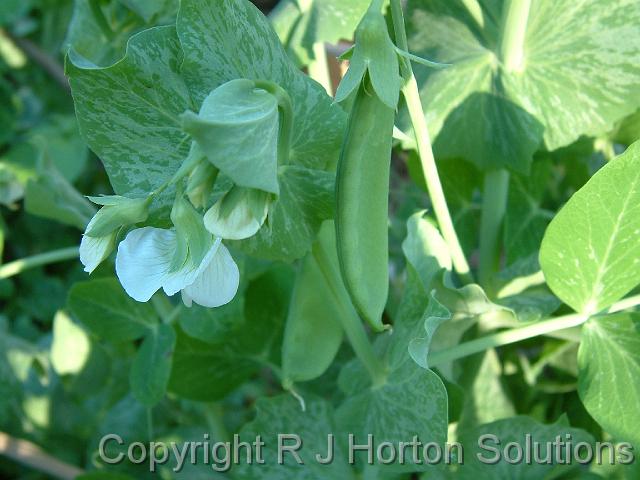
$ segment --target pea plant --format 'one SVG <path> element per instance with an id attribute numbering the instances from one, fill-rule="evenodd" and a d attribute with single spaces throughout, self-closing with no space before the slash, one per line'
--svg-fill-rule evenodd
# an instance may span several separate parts
<path id="1" fill-rule="evenodd" d="M 7 478 L 65 478 L 119 480 L 138 478 L 329 479 L 636 479 L 640 477 L 640 193 L 640 9 L 637 0 L 282 0 L 274 3 L 243 0 L 4 0 L 0 8 L 0 244 L 6 260 L 0 267 L 0 473 Z"/>

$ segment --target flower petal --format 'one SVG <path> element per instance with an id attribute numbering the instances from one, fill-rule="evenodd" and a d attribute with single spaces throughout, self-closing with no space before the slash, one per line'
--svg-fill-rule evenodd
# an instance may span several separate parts
<path id="1" fill-rule="evenodd" d="M 188 254 L 183 268 L 175 272 L 171 272 L 163 284 L 163 289 L 168 296 L 171 296 L 188 286 L 194 283 L 203 270 L 206 269 L 216 254 L 218 249 L 221 244 L 221 239 L 217 238 L 211 237 L 212 242 L 211 246 L 199 264 L 195 264 L 190 252 Z"/>
<path id="2" fill-rule="evenodd" d="M 151 297 L 170 277 L 169 270 L 176 246 L 176 231 L 149 227 L 132 230 L 119 245 L 116 260 L 116 273 L 127 294 L 136 300 L 142 302 L 148 301 Z"/>
<path id="3" fill-rule="evenodd" d="M 84 267 L 84 272 L 91 273 L 96 269 L 98 265 L 108 257 L 113 250 L 115 245 L 115 240 L 116 234 L 113 233 L 102 237 L 90 237 L 86 235 L 83 235 L 80 245 L 79 251 L 80 255 L 80 260 Z"/>
<path id="4" fill-rule="evenodd" d="M 267 216 L 270 202 L 268 193 L 262 191 L 235 186 L 208 210 L 204 217 L 204 225 L 214 236 L 232 240 L 240 240 L 248 238 L 254 235 L 259 231 Z"/>
<path id="5" fill-rule="evenodd" d="M 239 271 L 237 266 L 226 247 L 221 244 L 216 250 L 215 254 L 207 266 L 201 273 L 193 284 L 183 289 L 182 296 L 185 305 L 190 306 L 192 301 L 204 307 L 217 307 L 229 303 L 234 297 L 237 292 L 239 284 Z"/>

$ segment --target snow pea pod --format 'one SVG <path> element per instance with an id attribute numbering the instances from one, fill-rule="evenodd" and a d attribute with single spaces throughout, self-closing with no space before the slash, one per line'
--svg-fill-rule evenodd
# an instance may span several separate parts
<path id="1" fill-rule="evenodd" d="M 356 94 L 350 115 L 347 133 L 339 160 L 336 184 L 336 231 L 338 256 L 344 283 L 359 314 L 377 331 L 383 330 L 382 316 L 388 295 L 388 203 L 390 162 L 395 111 L 378 98 L 366 75 Z"/>
<path id="2" fill-rule="evenodd" d="M 344 308 L 340 303 L 341 298 L 337 298 L 333 288 L 344 288 L 338 272 L 331 286 L 315 254 L 315 250 L 322 247 L 316 244 L 313 251 L 308 254 L 302 262 L 297 276 L 286 322 L 282 351 L 283 386 L 289 390 L 295 382 L 309 381 L 322 375 L 331 364 L 342 342 L 343 332 L 340 318 L 344 314 Z M 335 253 L 334 227 L 332 222 L 326 222 L 321 229 L 318 242 L 327 242 Z M 338 271 L 334 252 L 332 261 L 336 266 L 325 271 Z"/>

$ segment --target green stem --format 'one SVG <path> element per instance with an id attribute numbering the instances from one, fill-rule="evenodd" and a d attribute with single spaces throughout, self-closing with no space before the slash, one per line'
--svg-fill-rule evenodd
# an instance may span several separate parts
<path id="1" fill-rule="evenodd" d="M 454 268 L 464 283 L 473 283 L 473 276 L 457 235 L 448 207 L 440 179 L 432 149 L 431 143 L 415 77 L 412 75 L 408 82 L 402 89 L 406 101 L 414 132 L 422 168 L 434 213 L 444 239 L 448 246 L 452 259 Z"/>
<path id="2" fill-rule="evenodd" d="M 527 25 L 531 4 L 531 0 L 507 0 L 503 8 L 503 26 L 500 52 L 503 65 L 507 72 L 518 72 L 523 70 L 525 63 L 524 61 L 525 57 L 524 47 Z"/>
<path id="3" fill-rule="evenodd" d="M 479 279 L 483 287 L 493 296 L 493 290 L 494 274 L 498 269 L 500 261 L 500 232 L 506 210 L 509 184 L 509 174 L 505 169 L 488 171 L 485 175 L 481 221 L 480 244 L 480 256 Z"/>
<path id="4" fill-rule="evenodd" d="M 448 246 L 456 272 L 464 283 L 474 283 L 470 268 L 459 241 L 448 207 L 436 165 L 429 133 L 416 80 L 413 74 L 410 62 L 403 58 L 401 62 L 402 72 L 405 82 L 402 90 L 407 106 L 412 124 L 423 173 L 434 212 L 444 239 Z M 408 51 L 408 46 L 401 4 L 400 0 L 391 0 L 392 13 L 396 44 L 400 49 Z"/>
<path id="5" fill-rule="evenodd" d="M 534 322 L 528 325 L 500 332 L 460 344 L 450 349 L 431 353 L 428 362 L 430 367 L 437 366 L 494 348 L 515 343 L 542 335 L 549 335 L 559 331 L 573 328 L 584 324 L 590 317 L 586 314 L 571 314 L 538 322 Z M 606 313 L 614 313 L 640 305 L 640 294 L 615 303 Z"/>
<path id="6" fill-rule="evenodd" d="M 462 2 L 471 16 L 472 16 L 477 25 L 483 30 L 485 24 L 483 12 L 481 7 L 477 0 L 462 0 Z"/>
<path id="7" fill-rule="evenodd" d="M 342 281 L 337 262 L 332 260 L 331 251 L 333 243 L 331 237 L 320 235 L 318 241 L 313 248 L 313 253 L 341 311 L 340 320 L 346 335 L 356 355 L 363 364 L 369 373 L 374 387 L 386 384 L 387 374 L 385 366 L 379 359 L 373 349 L 361 320 L 350 300 Z M 325 229 L 328 235 L 334 235 L 334 229 Z"/>
<path id="8" fill-rule="evenodd" d="M 312 45 L 314 58 L 310 63 L 308 67 L 309 76 L 322 85 L 328 94 L 328 95 L 333 97 L 333 88 L 327 60 L 326 48 L 324 42 L 317 42 Z"/>
<path id="9" fill-rule="evenodd" d="M 10 262 L 4 265 L 0 266 L 0 279 L 5 279 L 21 273 L 26 270 L 37 267 L 78 258 L 79 254 L 79 247 L 70 247 L 49 252 L 28 257 Z"/>

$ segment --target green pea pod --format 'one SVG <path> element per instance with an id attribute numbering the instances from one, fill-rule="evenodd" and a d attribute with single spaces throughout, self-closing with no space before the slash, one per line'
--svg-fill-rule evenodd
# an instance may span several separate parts
<path id="1" fill-rule="evenodd" d="M 339 316 L 344 314 L 313 252 L 310 252 L 302 262 L 296 281 L 290 306 L 284 334 L 282 353 L 283 385 L 289 389 L 294 382 L 309 381 L 322 375 L 331 364 L 342 342 L 343 332 Z M 327 221 L 319 236 L 334 236 L 332 223 Z M 343 288 L 339 277 L 339 288 Z"/>
<path id="2" fill-rule="evenodd" d="M 366 76 L 356 95 L 350 115 L 347 133 L 339 161 L 336 188 L 337 203 L 336 224 L 337 246 L 340 267 L 345 285 L 358 312 L 377 331 L 383 330 L 382 316 L 388 295 L 388 210 L 389 176 L 395 111 L 381 101 L 372 88 L 364 88 L 368 83 Z"/>

